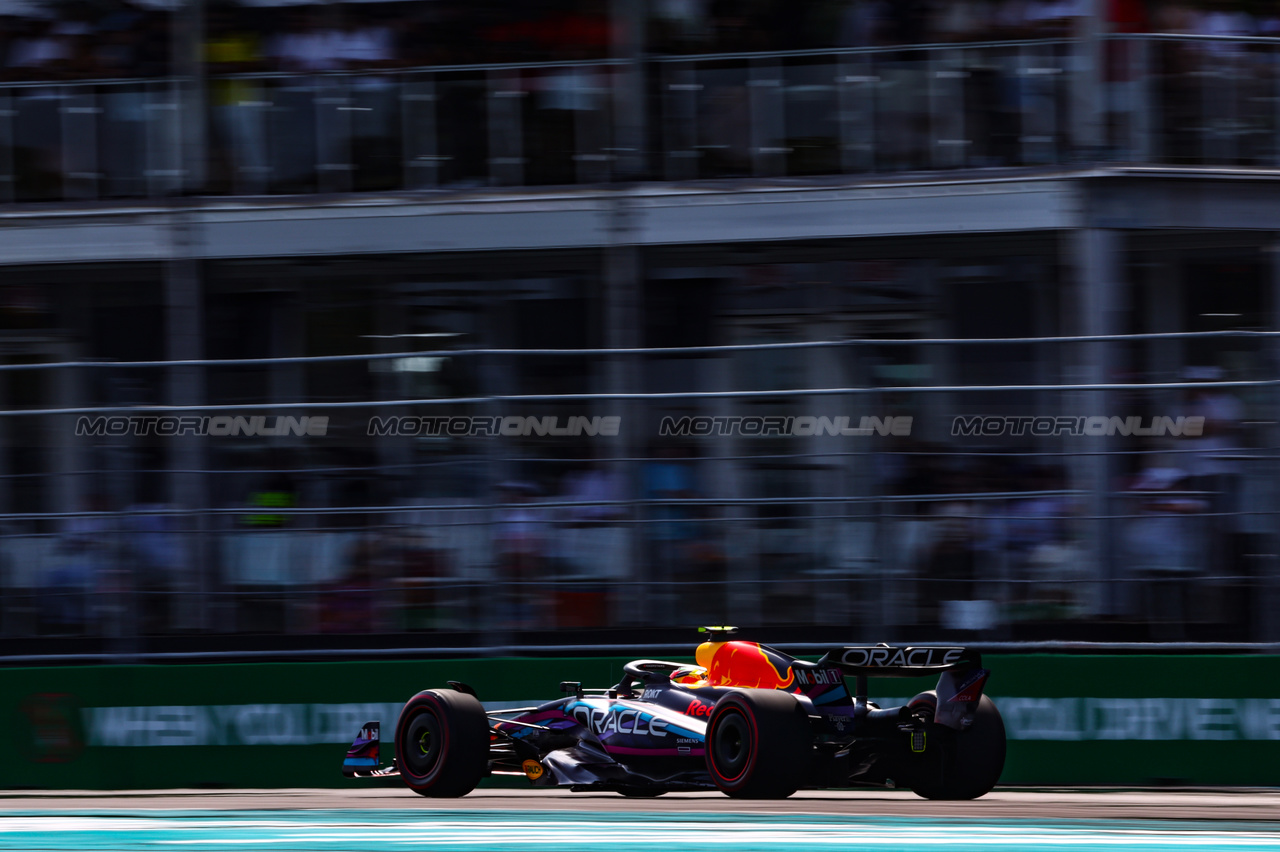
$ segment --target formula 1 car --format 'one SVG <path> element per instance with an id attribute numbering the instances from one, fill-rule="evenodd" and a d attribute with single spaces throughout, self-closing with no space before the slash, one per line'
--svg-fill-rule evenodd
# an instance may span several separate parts
<path id="1" fill-rule="evenodd" d="M 763 644 L 730 639 L 731 628 L 709 628 L 710 636 L 696 651 L 697 666 L 645 659 L 627 663 L 622 681 L 607 689 L 585 690 L 575 681 L 560 684 L 567 697 L 538 706 L 486 712 L 471 687 L 458 682 L 418 693 L 405 704 L 394 729 L 394 763 L 379 766 L 380 723 L 368 722 L 348 752 L 342 771 L 349 777 L 400 776 L 413 792 L 430 797 L 463 797 L 488 775 L 525 775 L 535 787 L 614 791 L 625 796 L 652 797 L 668 792 L 718 789 L 735 798 L 784 798 L 799 790 L 871 785 L 908 788 L 930 799 L 973 799 L 988 793 L 999 779 L 1005 761 L 1005 729 L 998 710 L 983 691 L 989 675 L 977 652 L 957 647 L 848 646 L 833 649 L 816 662 L 798 660 Z M 938 673 L 937 689 L 921 693 L 901 707 L 880 708 L 867 700 L 867 677 L 912 677 Z"/>

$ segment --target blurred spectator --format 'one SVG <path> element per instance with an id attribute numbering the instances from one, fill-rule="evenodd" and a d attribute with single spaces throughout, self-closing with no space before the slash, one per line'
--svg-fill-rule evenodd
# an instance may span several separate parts
<path id="1" fill-rule="evenodd" d="M 229 23 L 232 30 L 252 34 L 259 44 L 271 41 L 267 54 L 283 70 L 301 72 L 414 65 L 541 61 L 609 56 L 613 35 L 606 7 L 590 0 L 551 0 L 517 5 L 497 0 L 434 0 L 427 2 L 317 4 L 290 8 L 250 7 L 237 4 L 210 5 L 209 29 Z M 1090 13 L 1091 0 L 819 0 L 797 6 L 778 0 L 656 0 L 649 7 L 648 50 L 659 53 L 789 50 L 834 46 L 900 45 L 1074 36 L 1080 16 Z M 9 79 L 50 79 L 156 75 L 168 62 L 168 14 L 118 0 L 92 11 L 54 20 L 9 15 L 0 29 L 0 50 Z M 1221 35 L 1280 33 L 1280 20 L 1274 15 L 1254 17 L 1247 6 L 1234 0 L 1209 0 L 1204 4 L 1106 0 L 1110 32 L 1137 32 L 1150 27 L 1146 13 L 1153 12 L 1157 31 Z"/>
<path id="2" fill-rule="evenodd" d="M 9 42 L 7 64 L 9 78 L 17 80 L 51 80 L 66 75 L 72 55 L 71 40 L 63 25 L 55 20 L 23 19 L 18 30 Z"/>
<path id="3" fill-rule="evenodd" d="M 1220 576 L 1236 572 L 1234 540 L 1242 531 L 1239 517 L 1241 486 L 1239 473 L 1243 447 L 1242 423 L 1245 415 L 1244 404 L 1227 389 L 1202 385 L 1190 390 L 1187 415 L 1204 417 L 1203 433 L 1199 438 L 1193 438 L 1195 451 L 1186 461 L 1190 489 L 1209 493 L 1208 546 L 1205 568 Z M 1191 367 L 1185 375 L 1189 381 L 1218 382 L 1226 377 L 1221 367 Z"/>
<path id="4" fill-rule="evenodd" d="M 1189 41 L 1162 41 L 1155 44 L 1157 80 L 1160 85 L 1160 110 L 1164 119 L 1161 127 L 1165 138 L 1160 144 L 1170 162 L 1190 162 L 1201 156 L 1200 131 L 1203 99 L 1200 76 L 1202 57 L 1197 45 Z M 1155 17 L 1155 27 L 1158 32 L 1173 34 L 1189 34 L 1195 31 L 1198 16 L 1192 5 L 1174 1 L 1160 6 Z"/>
<path id="5" fill-rule="evenodd" d="M 1031 0 L 1025 7 L 1025 14 L 1028 26 L 1035 37 L 1046 38 L 1067 38 L 1077 34 L 1078 19 L 1091 13 L 1092 0 Z"/>
<path id="6" fill-rule="evenodd" d="M 723 624 L 727 621 L 729 601 L 729 565 L 722 537 L 716 534 L 712 506 L 698 506 L 694 513 L 700 521 L 693 527 L 692 538 L 687 546 L 685 556 L 688 562 L 687 593 L 684 605 L 689 618 L 705 623 Z"/>
<path id="7" fill-rule="evenodd" d="M 1216 162 L 1227 162 L 1237 159 L 1239 143 L 1248 141 L 1240 136 L 1240 120 L 1236 107 L 1237 90 L 1249 74 L 1245 63 L 1247 52 L 1241 43 L 1222 40 L 1196 44 L 1201 73 L 1197 75 L 1202 94 L 1203 111 L 1198 123 L 1201 134 L 1201 156 Z M 1194 18 L 1194 34 L 1225 38 L 1255 35 L 1256 29 L 1254 19 L 1236 0 L 1210 0 Z"/>
<path id="8" fill-rule="evenodd" d="M 1132 131 L 1133 116 L 1143 106 L 1144 88 L 1150 69 L 1134 68 L 1135 57 L 1142 55 L 1134 41 L 1122 39 L 1111 39 L 1106 42 L 1104 48 L 1106 99 L 1109 115 L 1109 137 L 1117 148 L 1127 150 Z M 1149 32 L 1150 25 L 1143 2 L 1139 0 L 1107 0 L 1107 32 L 1118 35 Z"/>
<path id="9" fill-rule="evenodd" d="M 1090 590 L 1084 581 L 1091 579 L 1082 572 L 1083 561 L 1069 546 L 1067 520 L 1074 508 L 1071 498 L 1059 493 L 1067 486 L 1065 470 L 1057 466 L 1042 466 L 1035 470 L 1025 484 L 1031 493 L 1013 503 L 1010 509 L 1009 532 L 1012 578 L 1015 582 L 1015 601 L 1040 607 L 1040 617 L 1076 617 L 1094 606 Z"/>
<path id="10" fill-rule="evenodd" d="M 1032 26 L 1031 11 L 1031 0 L 1003 0 L 996 8 L 995 18 L 993 22 L 996 31 L 1000 39 L 1019 39 L 1034 38 L 1037 34 Z"/>
<path id="11" fill-rule="evenodd" d="M 584 504 L 567 508 L 566 513 L 570 523 L 594 523 L 620 520 L 625 516 L 625 506 L 602 504 L 622 502 L 625 498 L 625 484 L 621 476 L 608 470 L 602 463 L 593 462 L 565 475 L 562 485 L 563 501 Z"/>
<path id="12" fill-rule="evenodd" d="M 1240 137 L 1240 122 L 1236 104 L 1237 90 L 1249 72 L 1244 66 L 1246 51 L 1241 43 L 1223 40 L 1194 44 L 1200 66 L 1197 70 L 1203 108 L 1199 121 L 1193 124 L 1201 134 L 1201 156 L 1217 162 L 1228 162 L 1236 159 L 1238 143 L 1248 141 Z M 1254 19 L 1236 0 L 1210 0 L 1194 17 L 1193 32 L 1198 35 L 1225 38 L 1255 35 L 1256 29 Z"/>
<path id="13" fill-rule="evenodd" d="M 1272 38 L 1280 36 L 1280 10 L 1277 10 L 1272 3 L 1267 15 L 1258 21 L 1257 30 L 1257 35 Z"/>
<path id="14" fill-rule="evenodd" d="M 149 147 L 147 139 L 148 125 L 153 116 L 147 107 L 148 93 L 143 86 L 120 85 L 101 88 L 97 95 L 103 118 L 98 124 L 99 162 L 96 167 L 103 173 L 98 191 L 106 197 L 145 196 L 149 182 L 147 178 Z M 126 7 L 105 16 L 99 24 L 98 44 L 94 52 L 95 76 L 118 79 L 167 73 L 169 36 L 166 30 L 154 35 L 149 33 L 153 21 L 147 16 Z M 162 26 L 165 22 L 164 16 L 156 15 Z M 155 60 L 157 51 L 161 54 L 158 65 Z M 157 44 L 148 44 L 155 37 Z"/>
<path id="15" fill-rule="evenodd" d="M 393 581 L 400 591 L 400 628 L 408 630 L 432 630 L 441 628 L 446 623 L 448 598 L 440 591 L 440 583 L 447 578 L 448 570 L 445 553 L 435 545 L 427 535 L 420 531 L 406 530 L 395 535 L 390 542 L 393 562 L 392 571 Z"/>
<path id="16" fill-rule="evenodd" d="M 588 0 L 553 0 L 516 4 L 495 0 L 318 4 L 290 8 L 252 7 L 231 3 L 210 6 L 209 28 L 226 25 L 271 46 L 265 53 L 282 70 L 300 72 L 413 65 L 521 62 L 608 57 L 614 29 L 602 4 Z M 835 46 L 899 45 L 1073 36 L 1078 18 L 1090 11 L 1090 0 L 817 0 L 797 6 L 778 0 L 654 0 L 649 7 L 648 50 L 657 53 L 793 50 Z M 168 63 L 167 14 L 116 0 L 92 13 L 55 21 L 11 16 L 0 38 L 9 76 L 28 80 L 52 74 L 60 77 L 151 76 Z M 1218 0 L 1201 9 L 1172 3 L 1154 4 L 1162 31 L 1231 35 L 1261 33 L 1261 24 L 1234 0 Z M 1130 32 L 1145 15 L 1144 0 L 1107 0 L 1112 32 Z"/>
<path id="17" fill-rule="evenodd" d="M 352 548 L 347 570 L 342 578 L 321 588 L 320 617 L 320 633 L 344 633 L 371 632 L 374 628 L 375 570 L 375 548 L 371 539 L 363 539 Z"/>
<path id="18" fill-rule="evenodd" d="M 543 516 L 530 506 L 540 490 L 533 483 L 509 480 L 499 486 L 499 500 L 507 506 L 500 511 L 496 542 L 500 602 L 503 625 L 515 629 L 535 629 L 547 627 L 547 602 L 539 582 L 545 579 L 545 563 L 547 539 L 546 525 Z"/>
<path id="19" fill-rule="evenodd" d="M 1204 8 L 1193 17 L 1194 25 L 1193 32 L 1200 35 L 1228 37 L 1239 36 L 1252 36 L 1257 32 L 1253 17 L 1235 0 L 1209 0 Z M 1215 45 L 1210 48 L 1211 52 L 1219 52 L 1232 49 L 1225 45 Z"/>
<path id="20" fill-rule="evenodd" d="M 1188 34 L 1193 32 L 1196 25 L 1197 14 L 1195 8 L 1188 3 L 1170 0 L 1159 5 L 1154 17 L 1155 29 L 1159 33 L 1178 34 Z"/>
<path id="21" fill-rule="evenodd" d="M 1137 33 L 1151 32 L 1151 22 L 1146 4 L 1141 0 L 1107 0 L 1106 9 L 1107 31 L 1114 34 Z"/>
<path id="22" fill-rule="evenodd" d="M 215 77 L 209 82 L 209 102 L 214 118 L 217 157 L 214 162 L 224 179 L 226 190 L 258 195 L 264 191 L 267 177 L 266 127 L 261 94 L 255 81 L 224 76 L 264 70 L 266 66 L 258 35 L 240 25 L 228 11 L 216 8 L 209 15 L 207 38 L 204 49 L 207 72 Z"/>
<path id="23" fill-rule="evenodd" d="M 650 37 L 655 46 L 678 52 L 698 49 L 709 37 L 711 33 L 708 14 L 709 0 L 656 0 L 651 6 L 654 26 Z"/>
<path id="24" fill-rule="evenodd" d="M 1215 480 L 1234 476 L 1238 469 L 1236 457 L 1241 451 L 1241 424 L 1244 418 L 1244 405 L 1228 389 L 1206 385 L 1192 388 L 1189 392 L 1188 416 L 1204 417 L 1203 435 L 1194 441 L 1196 452 L 1189 460 L 1189 475 L 1201 480 Z M 1187 381 L 1212 383 L 1224 381 L 1225 375 L 1220 367 L 1189 367 L 1185 376 Z"/>
<path id="25" fill-rule="evenodd" d="M 1125 536 L 1131 569 L 1135 583 L 1122 583 L 1122 611 L 1138 610 L 1155 623 L 1156 639 L 1183 639 L 1186 621 L 1190 620 L 1193 601 L 1192 578 L 1203 570 L 1205 531 L 1203 523 L 1188 523 L 1188 516 L 1200 515 L 1208 509 L 1208 504 L 1196 496 L 1183 493 L 1192 489 L 1186 470 L 1156 459 L 1130 483 L 1130 491 L 1136 502 L 1137 516 L 1129 521 Z"/>
<path id="26" fill-rule="evenodd" d="M 482 19 L 476 22 L 476 31 L 483 46 L 492 53 L 490 59 L 496 61 L 535 61 L 558 58 L 565 52 L 584 51 L 589 58 L 601 58 L 608 55 L 611 37 L 609 20 L 600 11 L 598 4 L 583 0 L 579 2 L 555 2 L 527 3 L 517 10 L 502 3 L 482 11 Z"/>
<path id="27" fill-rule="evenodd" d="M 631 538 L 620 525 L 627 514 L 627 507 L 618 504 L 628 497 L 624 478 L 603 463 L 590 461 L 564 475 L 561 485 L 561 500 L 579 504 L 564 509 L 564 521 L 557 530 L 555 548 L 560 563 L 557 571 L 560 580 L 570 581 L 556 590 L 556 626 L 586 627 L 607 625 L 610 593 L 602 578 L 626 577 L 632 559 L 627 551 Z"/>
<path id="28" fill-rule="evenodd" d="M 345 28 L 332 34 L 331 42 L 334 58 L 340 61 L 342 66 L 348 70 L 363 70 L 393 67 L 396 63 L 394 40 L 389 28 L 376 21 L 367 22 L 363 16 L 349 14 L 345 16 Z"/>
<path id="29" fill-rule="evenodd" d="M 109 553 L 112 518 L 104 515 L 111 508 L 103 495 L 93 495 L 87 499 L 81 511 L 87 513 L 67 519 L 60 539 L 61 563 L 46 577 L 44 589 L 43 616 L 46 627 L 56 633 L 80 633 L 87 630 L 95 613 L 111 615 L 110 609 L 118 609 L 123 605 L 122 590 L 117 583 L 121 578 L 112 576 Z"/>
<path id="30" fill-rule="evenodd" d="M 992 26 L 994 22 L 994 0 L 955 0 L 941 4 L 933 20 L 936 41 L 943 42 L 985 41 L 993 38 Z"/>
<path id="31" fill-rule="evenodd" d="M 129 553 L 133 560 L 133 581 L 141 596 L 139 603 L 140 626 L 143 633 L 164 632 L 172 623 L 171 598 L 177 578 L 184 572 L 185 566 L 179 539 L 180 534 L 175 528 L 173 518 L 162 512 L 172 507 L 160 504 L 138 504 L 129 507 L 127 515 L 130 530 Z"/>
<path id="32" fill-rule="evenodd" d="M 933 620 L 937 623 L 941 621 L 944 601 L 971 601 L 975 596 L 975 521 L 980 508 L 968 495 L 973 489 L 973 482 L 963 471 L 950 471 L 945 474 L 940 493 L 954 495 L 951 499 L 932 503 L 930 512 L 933 522 L 931 544 L 924 570 L 926 611 L 936 606 L 938 611 Z"/>
<path id="33" fill-rule="evenodd" d="M 535 184 L 567 184 L 575 182 L 577 165 L 575 156 L 580 125 L 591 121 L 590 113 L 598 113 L 604 104 L 608 84 L 595 66 L 571 65 L 546 70 L 536 76 L 525 78 L 533 87 L 535 112 L 530 116 L 532 156 L 528 166 L 528 181 Z M 584 59 L 590 52 L 580 46 L 564 58 Z"/>
<path id="34" fill-rule="evenodd" d="M 888 20 L 888 3 L 883 0 L 854 0 L 847 5 L 841 22 L 840 46 L 855 47 L 872 47 L 882 44 Z"/>
<path id="35" fill-rule="evenodd" d="M 123 27 L 106 30 L 102 32 L 93 53 L 95 68 L 95 76 L 110 78 L 120 78 L 133 75 L 138 65 L 136 53 L 136 35 L 129 29 Z"/>
<path id="36" fill-rule="evenodd" d="M 1061 489 L 1063 485 L 1061 473 L 1052 467 L 1042 467 L 1035 470 L 1025 483 L 1030 493 L 1014 502 L 1009 523 L 1009 545 L 1023 554 L 1030 553 L 1044 546 L 1060 543 L 1065 539 L 1064 521 L 1070 504 L 1064 496 L 1046 493 Z"/>
<path id="37" fill-rule="evenodd" d="M 271 474 L 262 487 L 251 492 L 248 499 L 249 506 L 258 511 L 243 518 L 245 525 L 254 528 L 277 528 L 289 525 L 292 517 L 287 513 L 281 513 L 276 510 L 296 508 L 298 501 L 297 489 L 291 475 L 284 471 L 278 471 Z"/>
<path id="38" fill-rule="evenodd" d="M 650 507 L 649 516 L 657 522 L 648 525 L 651 547 L 651 579 L 660 593 L 657 599 L 669 603 L 669 595 L 676 591 L 672 586 L 687 579 L 689 568 L 689 546 L 694 539 L 695 527 L 690 509 L 670 502 Z M 662 444 L 656 448 L 656 457 L 646 464 L 643 472 L 644 496 L 646 500 L 665 501 L 679 501 L 694 497 L 696 493 L 693 470 L 688 458 L 688 450 L 673 444 Z"/>
<path id="39" fill-rule="evenodd" d="M 337 70 L 343 67 L 338 48 L 343 35 L 331 29 L 325 24 L 325 15 L 320 8 L 294 12 L 290 19 L 290 27 L 275 37 L 270 53 L 278 62 L 281 70 L 296 72 L 319 72 Z"/>
<path id="40" fill-rule="evenodd" d="M 335 35 L 335 54 L 346 70 L 367 72 L 349 79 L 347 92 L 353 108 L 348 111 L 352 163 L 356 166 L 355 189 L 364 191 L 395 188 L 401 167 L 399 122 L 400 108 L 394 79 L 386 75 L 367 73 L 372 70 L 392 68 L 398 65 L 391 31 L 374 18 L 347 14 L 345 29 Z"/>

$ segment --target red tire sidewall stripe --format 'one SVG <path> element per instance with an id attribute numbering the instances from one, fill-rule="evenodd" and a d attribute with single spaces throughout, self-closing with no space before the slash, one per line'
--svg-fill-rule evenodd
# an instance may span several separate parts
<path id="1" fill-rule="evenodd" d="M 748 705 L 736 701 L 715 716 L 711 727 L 714 734 L 718 722 L 722 717 L 733 710 L 737 710 L 746 721 L 750 734 L 751 746 L 747 761 L 740 772 L 735 777 L 729 778 L 722 774 L 716 764 L 714 758 L 708 762 L 719 786 L 730 789 L 734 789 L 741 786 L 749 779 L 751 771 L 754 767 L 758 753 L 758 727 L 752 711 Z M 713 745 L 708 752 L 714 755 Z"/>
<path id="2" fill-rule="evenodd" d="M 449 739 L 449 731 L 442 712 L 442 704 L 433 694 L 416 697 L 404 710 L 406 720 L 411 720 L 413 711 L 424 705 L 429 706 L 437 720 L 438 734 L 441 738 L 441 745 L 439 755 L 432 772 L 425 776 L 414 776 L 408 769 L 407 762 L 401 752 L 402 738 L 397 730 L 396 744 L 397 763 L 401 773 L 409 786 L 417 788 L 429 788 L 439 779 L 442 766 L 448 753 Z"/>

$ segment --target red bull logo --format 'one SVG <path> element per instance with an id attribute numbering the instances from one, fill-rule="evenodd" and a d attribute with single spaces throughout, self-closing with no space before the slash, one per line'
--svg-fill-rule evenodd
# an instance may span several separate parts
<path id="1" fill-rule="evenodd" d="M 795 682 L 795 676 L 789 661 L 779 655 L 771 653 L 756 643 L 739 641 L 720 643 L 706 643 L 697 650 L 700 664 L 704 657 L 709 657 L 708 679 L 711 686 L 728 686 L 745 688 L 790 689 Z"/>

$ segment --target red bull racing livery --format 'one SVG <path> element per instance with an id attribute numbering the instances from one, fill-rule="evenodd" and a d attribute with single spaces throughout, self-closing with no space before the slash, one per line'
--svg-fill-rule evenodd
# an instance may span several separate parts
<path id="1" fill-rule="evenodd" d="M 584 689 L 574 681 L 560 684 L 567 697 L 538 706 L 486 712 L 472 688 L 458 682 L 418 693 L 403 708 L 394 730 L 394 760 L 380 765 L 380 722 L 366 723 L 348 753 L 342 770 L 349 777 L 400 776 L 415 793 L 435 797 L 465 796 L 487 775 L 524 775 L 534 786 L 611 791 L 630 796 L 656 796 L 667 792 L 718 789 L 735 798 L 782 798 L 800 790 L 868 785 L 906 787 L 927 798 L 970 799 L 984 795 L 997 784 L 1005 759 L 1005 730 L 997 709 L 983 691 L 989 675 L 976 651 L 954 647 L 851 646 L 832 649 L 816 662 L 802 661 L 760 643 L 732 639 L 732 628 L 709 628 L 710 638 L 696 649 L 697 665 L 651 660 L 628 662 L 622 681 L 606 689 Z M 937 673 L 937 686 L 901 706 L 882 708 L 867 700 L 868 677 L 914 677 Z"/>

